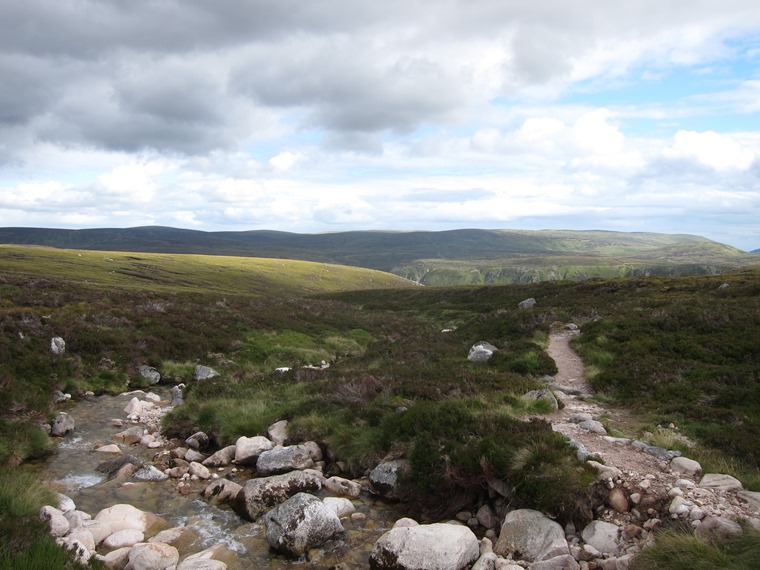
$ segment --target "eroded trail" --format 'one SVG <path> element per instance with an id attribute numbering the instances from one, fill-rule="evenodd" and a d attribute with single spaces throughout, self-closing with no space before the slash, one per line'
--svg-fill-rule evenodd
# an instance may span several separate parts
<path id="1" fill-rule="evenodd" d="M 564 404 L 564 408 L 547 417 L 554 429 L 583 444 L 590 454 L 600 456 L 606 465 L 614 467 L 626 473 L 628 477 L 637 480 L 646 478 L 658 480 L 669 471 L 668 462 L 658 458 L 632 446 L 630 441 L 612 437 L 605 433 L 598 433 L 594 430 L 601 432 L 600 425 L 578 422 L 579 414 L 588 414 L 593 422 L 608 422 L 624 429 L 628 427 L 633 428 L 635 421 L 633 415 L 626 410 L 606 408 L 587 400 L 593 395 L 592 389 L 585 377 L 583 362 L 570 345 L 571 339 L 579 333 L 575 331 L 564 330 L 551 333 L 547 352 L 554 359 L 558 369 L 553 386 L 554 393 Z"/>

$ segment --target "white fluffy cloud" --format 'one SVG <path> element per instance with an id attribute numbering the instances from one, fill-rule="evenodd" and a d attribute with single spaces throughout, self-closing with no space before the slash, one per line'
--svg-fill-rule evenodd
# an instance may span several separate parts
<path id="1" fill-rule="evenodd" d="M 682 158 L 694 160 L 719 172 L 735 170 L 742 171 L 749 170 L 755 159 L 755 152 L 749 148 L 745 148 L 730 136 L 722 135 L 713 131 L 700 132 L 690 131 L 679 131 L 675 134 L 673 146 L 665 151 L 665 155 L 672 158 Z"/>

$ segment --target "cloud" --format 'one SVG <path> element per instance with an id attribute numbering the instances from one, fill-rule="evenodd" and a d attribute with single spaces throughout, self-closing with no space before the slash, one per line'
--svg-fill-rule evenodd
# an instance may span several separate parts
<path id="1" fill-rule="evenodd" d="M 711 131 L 702 132 L 686 131 L 678 131 L 675 136 L 673 145 L 665 151 L 665 156 L 669 158 L 680 159 L 684 158 L 694 160 L 719 172 L 732 171 L 732 170 L 747 171 L 755 160 L 755 153 L 750 149 L 744 148 L 731 137 Z"/>

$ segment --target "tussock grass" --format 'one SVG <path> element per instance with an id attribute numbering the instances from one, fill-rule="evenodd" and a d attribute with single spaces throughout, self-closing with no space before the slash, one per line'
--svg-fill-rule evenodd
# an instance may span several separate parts
<path id="1" fill-rule="evenodd" d="M 663 531 L 657 535 L 655 545 L 644 549 L 637 557 L 634 564 L 634 570 L 659 570 L 663 569 L 674 570 L 754 570 L 760 557 L 760 532 L 748 532 L 739 537 L 729 540 L 723 544 L 715 545 L 706 544 L 689 533 L 670 531 Z"/>

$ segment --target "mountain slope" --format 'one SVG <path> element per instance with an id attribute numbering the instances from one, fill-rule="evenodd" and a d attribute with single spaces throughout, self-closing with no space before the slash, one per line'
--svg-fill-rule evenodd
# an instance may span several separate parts
<path id="1" fill-rule="evenodd" d="M 359 231 L 318 234 L 301 234 L 271 231 L 211 232 L 161 227 L 140 227 L 123 229 L 96 229 L 74 230 L 34 228 L 0 228 L 0 243 L 42 245 L 65 248 L 162 253 L 188 253 L 294 259 L 350 265 L 388 271 L 427 284 L 498 283 L 552 279 L 579 279 L 589 277 L 609 277 L 642 274 L 678 274 L 713 273 L 757 262 L 754 257 L 739 250 L 698 236 L 600 231 L 561 231 L 491 230 L 469 229 L 434 232 L 405 232 Z"/>

